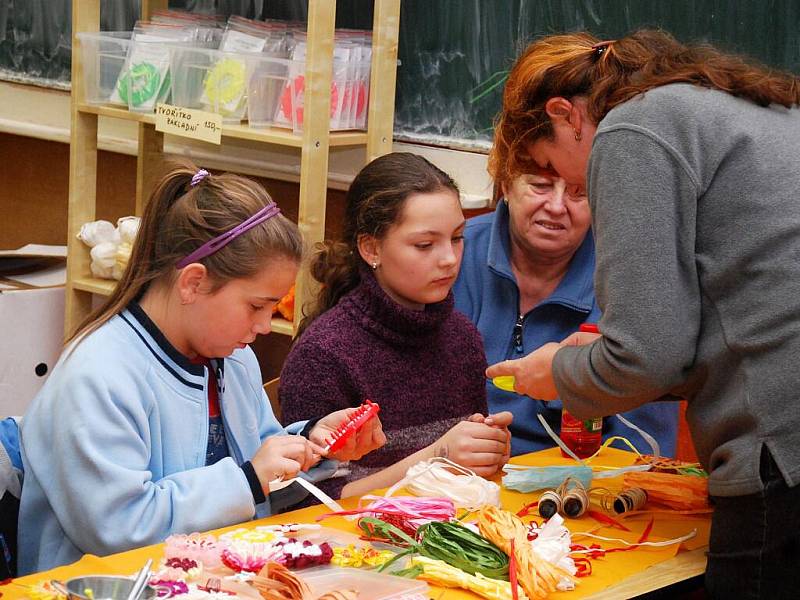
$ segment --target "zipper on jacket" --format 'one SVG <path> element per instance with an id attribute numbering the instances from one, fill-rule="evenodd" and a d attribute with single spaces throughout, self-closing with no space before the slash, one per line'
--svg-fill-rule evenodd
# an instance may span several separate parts
<path id="1" fill-rule="evenodd" d="M 522 354 L 524 350 L 523 345 L 523 329 L 524 315 L 520 313 L 517 319 L 513 328 L 513 341 L 515 352 L 519 354 Z"/>
<path id="2" fill-rule="evenodd" d="M 224 406 L 224 368 L 216 368 L 212 362 L 209 368 L 215 368 L 215 375 L 217 379 L 218 399 L 220 414 L 230 457 L 240 466 L 245 462 L 237 441 L 231 433 L 231 429 L 228 426 Z"/>

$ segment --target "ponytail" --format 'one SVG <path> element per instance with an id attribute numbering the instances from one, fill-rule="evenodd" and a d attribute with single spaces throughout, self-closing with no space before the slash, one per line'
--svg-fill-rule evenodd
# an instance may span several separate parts
<path id="1" fill-rule="evenodd" d="M 310 265 L 310 274 L 321 285 L 315 302 L 308 313 L 304 315 L 299 325 L 297 334 L 298 338 L 316 318 L 337 304 L 341 298 L 356 287 L 360 283 L 359 265 L 362 261 L 360 255 L 352 252 L 346 243 L 327 240 L 319 243 L 315 247 L 316 253 Z"/>
<path id="2" fill-rule="evenodd" d="M 156 254 L 156 239 L 160 224 L 165 222 L 171 208 L 187 189 L 196 170 L 187 165 L 180 164 L 168 172 L 156 185 L 145 208 L 127 266 L 120 280 L 104 303 L 88 315 L 75 331 L 67 340 L 67 344 L 80 337 L 84 337 L 100 327 L 115 315 L 121 312 L 133 301 L 141 297 L 152 281 L 161 275 Z"/>

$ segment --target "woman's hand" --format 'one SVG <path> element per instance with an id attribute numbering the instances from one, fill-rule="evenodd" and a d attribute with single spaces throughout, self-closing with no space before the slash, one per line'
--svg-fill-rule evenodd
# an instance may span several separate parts
<path id="1" fill-rule="evenodd" d="M 269 482 L 279 478 L 286 479 L 294 478 L 301 470 L 306 471 L 316 463 L 323 452 L 322 448 L 303 437 L 298 435 L 277 435 L 266 439 L 259 449 L 250 461 L 266 494 L 269 494 Z"/>
<path id="2" fill-rule="evenodd" d="M 383 446 L 386 442 L 386 437 L 382 430 L 382 425 L 377 415 L 369 420 L 345 442 L 344 446 L 328 457 L 344 462 L 352 460 L 357 460 L 372 451 Z M 354 407 L 333 412 L 318 421 L 309 434 L 309 439 L 318 445 L 324 447 L 340 424 L 358 409 Z"/>
<path id="3" fill-rule="evenodd" d="M 518 393 L 542 400 L 554 400 L 559 396 L 552 375 L 552 363 L 556 352 L 561 348 L 561 344 L 551 342 L 543 345 L 532 353 L 520 359 L 503 361 L 490 366 L 486 372 L 486 376 L 490 378 L 509 374 L 515 378 L 514 390 Z"/>
<path id="4" fill-rule="evenodd" d="M 599 333 L 585 332 L 578 331 L 570 335 L 560 342 L 559 346 L 575 346 L 586 345 L 592 343 L 599 338 L 603 336 Z"/>
<path id="5" fill-rule="evenodd" d="M 460 422 L 443 435 L 433 446 L 434 455 L 445 457 L 459 464 L 472 470 L 477 474 L 484 477 L 492 476 L 504 465 L 509 439 L 509 435 L 506 429 L 490 426 L 485 423 L 470 420 Z"/>

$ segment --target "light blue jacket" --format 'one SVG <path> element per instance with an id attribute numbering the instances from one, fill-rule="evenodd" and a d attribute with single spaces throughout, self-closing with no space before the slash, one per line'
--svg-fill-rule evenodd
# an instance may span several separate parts
<path id="1" fill-rule="evenodd" d="M 456 307 L 467 315 L 477 326 L 483 337 L 487 361 L 490 365 L 508 359 L 521 358 L 548 342 L 558 342 L 577 330 L 582 323 L 597 323 L 601 317 L 594 295 L 593 280 L 595 258 L 594 241 L 590 231 L 576 252 L 566 274 L 553 293 L 523 316 L 521 340 L 515 339 L 515 325 L 519 316 L 519 291 L 510 261 L 509 214 L 505 201 L 501 201 L 494 212 L 469 219 L 465 231 L 465 249 L 460 273 L 454 288 Z M 557 434 L 560 427 L 561 401 L 545 402 L 498 389 L 487 380 L 488 405 L 491 412 L 506 410 L 513 412 L 512 437 L 512 454 L 516 455 L 554 446 L 535 415 L 541 413 Z M 628 412 L 623 415 L 656 438 L 660 445 L 662 455 L 674 456 L 678 421 L 678 405 L 672 401 L 649 404 Z M 614 417 L 604 418 L 604 439 L 616 434 L 627 437 L 642 451 L 649 451 L 649 446 L 634 432 Z"/>
<path id="2" fill-rule="evenodd" d="M 209 420 L 206 367 L 190 363 L 166 339 L 138 305 L 133 304 L 64 354 L 23 419 L 21 440 L 25 475 L 20 508 L 19 535 L 19 569 L 21 575 L 75 561 L 84 553 L 103 555 L 163 541 L 169 534 L 209 530 L 267 515 L 304 498 L 297 483 L 257 506 L 240 464 L 252 458 L 265 438 L 286 432 L 275 418 L 262 387 L 259 365 L 250 347 L 237 351 L 217 364 L 221 378 L 220 405 L 231 455 L 210 466 L 205 465 Z M 335 461 L 326 461 L 313 470 L 316 479 L 331 475 Z M 292 432 L 301 431 L 305 421 L 286 428 Z"/>

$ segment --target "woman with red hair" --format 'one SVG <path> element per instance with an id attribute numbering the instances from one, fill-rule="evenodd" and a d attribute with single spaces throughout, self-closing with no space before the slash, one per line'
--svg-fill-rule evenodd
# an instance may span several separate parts
<path id="1" fill-rule="evenodd" d="M 709 473 L 709 491 L 715 503 L 705 584 L 713 597 L 793 597 L 800 585 L 800 371 L 795 365 L 800 349 L 800 92 L 796 76 L 772 71 L 704 45 L 686 46 L 663 32 L 643 30 L 615 41 L 602 41 L 584 33 L 549 36 L 534 43 L 520 57 L 510 73 L 491 157 L 492 168 L 507 178 L 536 166 L 563 177 L 576 192 L 588 191 L 596 245 L 596 294 L 601 311 L 600 336 L 575 334 L 560 344 L 547 344 L 526 357 L 489 367 L 488 376 L 515 375 L 517 391 L 541 399 L 560 397 L 569 411 L 580 418 L 614 414 L 656 400 L 687 398 L 688 419 L 699 458 Z"/>

